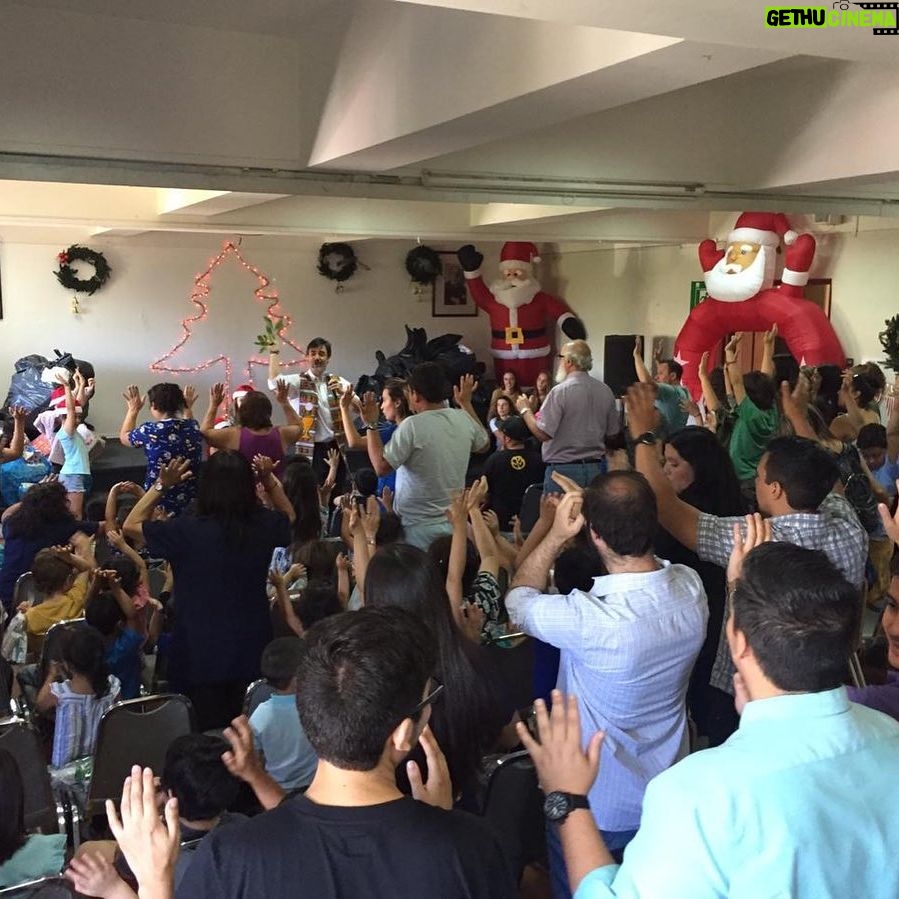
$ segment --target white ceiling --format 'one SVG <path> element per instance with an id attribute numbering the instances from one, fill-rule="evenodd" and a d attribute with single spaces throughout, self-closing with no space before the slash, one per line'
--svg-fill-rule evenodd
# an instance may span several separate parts
<path id="1" fill-rule="evenodd" d="M 731 219 L 709 213 L 754 208 L 781 209 L 795 215 L 852 215 L 845 228 L 899 226 L 899 36 L 874 35 L 871 28 L 779 29 L 764 27 L 764 11 L 733 0 L 673 2 L 585 0 L 253 0 L 158 0 L 150 4 L 127 0 L 29 0 L 28 4 L 0 2 L 0 206 L 0 237 L 6 240 L 55 241 L 59 235 L 134 239 L 151 234 L 259 234 L 273 239 L 393 237 L 441 241 L 527 238 L 542 242 L 691 243 Z"/>

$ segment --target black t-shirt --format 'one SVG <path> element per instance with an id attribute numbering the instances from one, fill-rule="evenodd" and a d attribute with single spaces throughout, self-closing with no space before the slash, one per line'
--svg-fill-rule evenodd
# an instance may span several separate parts
<path id="1" fill-rule="evenodd" d="M 487 478 L 489 493 L 490 506 L 497 514 L 501 529 L 508 530 L 510 516 L 519 514 L 524 494 L 529 485 L 542 482 L 544 478 L 545 466 L 539 451 L 523 450 L 503 450 L 490 455 L 484 466 L 484 473 Z"/>
<path id="2" fill-rule="evenodd" d="M 252 514 L 240 542 L 230 543 L 220 523 L 215 518 L 183 516 L 165 521 L 145 521 L 142 534 L 152 557 L 167 559 L 172 564 L 176 615 L 170 662 L 170 679 L 177 690 L 196 685 L 252 680 L 259 677 L 259 665 L 262 651 L 273 636 L 266 589 L 267 575 L 273 550 L 290 542 L 290 530 L 287 515 L 260 507 Z"/>
<path id="3" fill-rule="evenodd" d="M 519 895 L 495 834 L 483 820 L 462 812 L 448 812 L 408 798 L 366 807 L 320 806 L 299 795 L 244 824 L 214 831 L 200 846 L 175 895 L 180 899 L 280 899 L 357 899 L 363 897 L 425 897 L 429 899 L 498 899 Z"/>

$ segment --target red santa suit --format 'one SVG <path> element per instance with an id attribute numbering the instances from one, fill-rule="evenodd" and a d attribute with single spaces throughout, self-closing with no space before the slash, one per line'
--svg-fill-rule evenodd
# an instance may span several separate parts
<path id="1" fill-rule="evenodd" d="M 703 241 L 698 249 L 709 292 L 708 297 L 692 310 L 675 342 L 675 359 L 684 367 L 682 382 L 695 399 L 701 395 L 698 367 L 702 354 L 712 348 L 717 341 L 736 331 L 760 332 L 769 330 L 775 323 L 790 352 L 802 364 L 843 366 L 845 354 L 829 320 L 821 308 L 803 296 L 816 247 L 814 237 L 809 234 L 798 235 L 790 229 L 785 216 L 771 213 L 743 213 L 728 238 L 728 247 L 743 243 L 761 246 L 756 262 L 760 266 L 757 292 L 748 297 L 728 291 L 728 275 L 721 272 L 726 251 L 717 249 L 714 240 Z M 773 286 L 775 252 L 782 238 L 786 246 L 784 267 L 779 285 Z M 734 277 L 735 287 L 746 283 Z"/>
<path id="2" fill-rule="evenodd" d="M 495 293 L 488 287 L 479 271 L 466 272 L 465 278 L 473 300 L 489 316 L 491 329 L 490 353 L 494 357 L 496 378 L 500 382 L 505 371 L 513 371 L 520 386 L 533 386 L 539 373 L 545 370 L 552 372 L 554 360 L 550 358 L 555 335 L 555 326 L 575 316 L 563 301 L 540 290 L 535 282 L 532 291 L 526 286 Z M 534 244 L 523 242 L 508 242 L 502 249 L 500 267 L 530 268 L 532 262 L 540 261 Z"/>

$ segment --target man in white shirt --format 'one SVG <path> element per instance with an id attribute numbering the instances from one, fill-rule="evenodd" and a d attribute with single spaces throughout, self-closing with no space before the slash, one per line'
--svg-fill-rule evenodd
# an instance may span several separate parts
<path id="1" fill-rule="evenodd" d="M 297 445 L 301 453 L 309 456 L 320 484 L 324 481 L 328 472 L 327 454 L 332 449 L 342 448 L 344 443 L 339 404 L 339 397 L 350 383 L 338 375 L 326 371 L 332 354 L 330 341 L 318 336 L 309 342 L 306 351 L 307 371 L 287 374 L 280 372 L 279 349 L 270 349 L 268 387 L 275 391 L 280 380 L 287 385 L 289 406 L 299 415 L 299 422 L 306 430 Z M 336 484 L 342 484 L 346 473 L 342 458 Z"/>

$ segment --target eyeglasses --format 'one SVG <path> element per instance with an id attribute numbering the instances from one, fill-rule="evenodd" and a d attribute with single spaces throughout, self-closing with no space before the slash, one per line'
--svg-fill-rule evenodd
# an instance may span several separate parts
<path id="1" fill-rule="evenodd" d="M 568 357 L 564 354 L 557 354 L 556 358 L 561 359 L 567 359 Z"/>
<path id="2" fill-rule="evenodd" d="M 432 689 L 414 708 L 407 717 L 415 720 L 424 709 L 439 699 L 445 689 L 445 685 L 433 676 L 430 680 L 433 685 Z"/>

